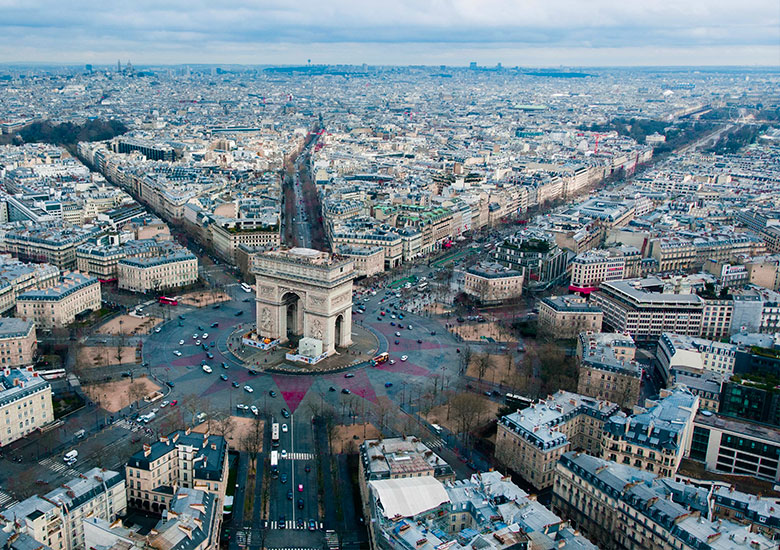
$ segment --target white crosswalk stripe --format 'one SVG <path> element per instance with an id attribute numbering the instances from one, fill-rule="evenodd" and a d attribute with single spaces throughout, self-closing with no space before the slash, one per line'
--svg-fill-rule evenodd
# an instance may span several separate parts
<path id="1" fill-rule="evenodd" d="M 426 442 L 426 444 L 430 449 L 434 449 L 444 447 L 445 443 L 442 439 L 438 438 L 434 439 Z"/>
<path id="2" fill-rule="evenodd" d="M 13 496 L 1 490 L 0 491 L 0 509 L 3 509 L 9 507 L 18 502 Z"/>
<path id="3" fill-rule="evenodd" d="M 123 418 L 118 420 L 114 422 L 114 425 L 128 430 L 132 430 L 136 427 L 128 420 Z"/>
<path id="4" fill-rule="evenodd" d="M 292 520 L 286 520 L 284 527 L 280 527 L 278 521 L 274 520 L 270 522 L 270 528 L 275 529 L 308 530 L 308 521 L 304 521 L 303 527 L 296 527 L 296 522 Z M 281 548 L 276 550 L 311 550 L 306 548 L 299 549 L 295 548 Z M 318 528 L 322 529 L 323 524 L 318 522 Z"/>
<path id="5" fill-rule="evenodd" d="M 297 452 L 293 453 L 288 453 L 286 459 L 291 460 L 312 460 L 314 457 L 312 453 L 300 453 Z"/>
<path id="6" fill-rule="evenodd" d="M 40 461 L 39 460 L 39 464 L 56 473 L 61 474 L 72 477 L 77 477 L 81 475 L 80 472 L 75 470 L 60 462 L 53 458 L 47 458 Z"/>

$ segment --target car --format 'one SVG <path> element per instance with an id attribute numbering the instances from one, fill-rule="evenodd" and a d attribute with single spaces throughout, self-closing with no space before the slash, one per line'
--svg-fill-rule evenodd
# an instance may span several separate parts
<path id="1" fill-rule="evenodd" d="M 240 316 L 244 314 L 244 311 L 242 310 L 237 311 L 234 315 L 235 317 Z"/>
<path id="2" fill-rule="evenodd" d="M 401 314 L 399 314 L 398 317 L 399 320 L 403 320 L 404 318 L 405 317 Z"/>
<path id="3" fill-rule="evenodd" d="M 231 383 L 234 388 L 238 388 L 239 387 L 239 383 L 235 381 L 234 381 Z"/>
<path id="4" fill-rule="evenodd" d="M 407 326 L 408 330 L 412 330 L 413 328 L 411 324 Z"/>
<path id="5" fill-rule="evenodd" d="M 309 519 L 308 524 L 308 529 L 309 531 L 313 531 L 317 530 L 317 524 L 315 520 L 313 519 Z"/>
<path id="6" fill-rule="evenodd" d="M 432 331 L 429 333 L 433 336 L 435 336 L 437 334 L 435 330 L 433 331 Z"/>
<path id="7" fill-rule="evenodd" d="M 396 326 L 396 324 L 393 320 L 390 324 L 392 325 L 390 326 Z"/>
<path id="8" fill-rule="evenodd" d="M 490 391 L 484 391 L 483 394 L 489 397 L 492 395 Z"/>
<path id="9" fill-rule="evenodd" d="M 173 400 L 172 402 L 171 400 L 170 406 L 172 406 L 172 407 L 177 405 L 178 404 L 178 400 Z"/>
<path id="10" fill-rule="evenodd" d="M 243 300 L 242 301 L 242 302 L 247 303 L 251 302 L 251 299 L 247 298 Z"/>
<path id="11" fill-rule="evenodd" d="M 227 375 L 223 374 L 221 374 L 220 377 L 221 380 L 225 381 L 229 380 L 228 379 Z"/>
<path id="12" fill-rule="evenodd" d="M 195 344 L 196 346 L 200 346 L 201 344 L 201 340 L 196 340 Z"/>
<path id="13" fill-rule="evenodd" d="M 175 387 L 175 386 L 174 382 L 171 381 L 167 381 L 166 384 L 169 388 L 171 388 Z"/>
<path id="14" fill-rule="evenodd" d="M 204 340 L 208 338 L 208 333 L 206 332 L 204 332 L 202 336 L 203 341 Z"/>
<path id="15" fill-rule="evenodd" d="M 381 311 L 380 314 L 381 316 L 385 316 L 386 315 L 384 311 Z"/>
<path id="16" fill-rule="evenodd" d="M 343 376 L 346 378 L 352 378 L 356 375 L 353 373 L 347 373 Z"/>
<path id="17" fill-rule="evenodd" d="M 384 384 L 386 388 L 392 387 L 393 386 L 392 382 L 387 382 Z"/>
<path id="18" fill-rule="evenodd" d="M 282 424 L 281 428 L 284 433 L 288 432 L 288 426 L 285 422 L 285 424 Z"/>
<path id="19" fill-rule="evenodd" d="M 304 529 L 305 527 L 305 523 L 303 518 L 299 517 L 296 521 L 296 528 L 300 529 Z M 302 505 L 299 509 L 303 509 Z"/>
<path id="20" fill-rule="evenodd" d="M 211 373 L 213 372 L 210 366 L 206 365 L 203 365 L 202 368 L 203 371 L 207 373 Z"/>
<path id="21" fill-rule="evenodd" d="M 224 362 L 223 363 L 222 361 L 221 366 L 223 369 L 227 369 L 230 367 Z"/>
<path id="22" fill-rule="evenodd" d="M 391 317 L 392 319 L 396 319 L 396 315 L 394 314 L 392 314 Z"/>
<path id="23" fill-rule="evenodd" d="M 395 334 L 396 337 L 400 337 L 401 335 L 401 334 L 398 330 Z"/>
<path id="24" fill-rule="evenodd" d="M 258 373 L 259 372 L 253 369 L 249 369 L 249 371 L 248 371 L 250 375 L 257 375 Z"/>
<path id="25" fill-rule="evenodd" d="M 245 385 L 243 389 L 247 392 L 249 393 L 253 393 L 253 391 L 254 391 L 252 387 L 248 385 Z"/>
<path id="26" fill-rule="evenodd" d="M 219 309 L 221 308 L 221 304 L 217 304 L 213 306 L 213 309 Z"/>
<path id="27" fill-rule="evenodd" d="M 209 352 L 206 353 L 206 354 L 209 359 L 214 359 L 214 357 L 213 353 Z"/>
<path id="28" fill-rule="evenodd" d="M 180 315 L 177 317 L 181 320 L 184 320 L 185 319 L 184 315 Z"/>
<path id="29" fill-rule="evenodd" d="M 382 317 L 377 317 L 378 322 L 379 321 L 382 321 Z"/>
<path id="30" fill-rule="evenodd" d="M 179 357 L 182 355 L 180 351 L 178 350 L 173 350 L 173 354 Z"/>
<path id="31" fill-rule="evenodd" d="M 289 490 L 287 494 L 287 499 L 289 500 L 293 500 L 293 491 L 291 490 Z"/>
<path id="32" fill-rule="evenodd" d="M 160 405 L 160 408 L 164 408 L 169 405 L 169 401 L 165 400 L 167 401 L 163 401 Z"/>
<path id="33" fill-rule="evenodd" d="M 184 343 L 184 340 L 180 340 L 179 343 L 179 345 L 184 345 L 185 341 Z"/>
<path id="34" fill-rule="evenodd" d="M 198 334 L 193 334 L 192 337 L 192 339 L 198 339 Z"/>
<path id="35" fill-rule="evenodd" d="M 132 373 L 130 371 L 126 371 L 121 373 L 121 377 L 125 378 L 130 377 L 132 377 Z"/>
<path id="36" fill-rule="evenodd" d="M 280 515 L 277 524 L 277 528 L 280 529 L 285 529 L 286 525 L 286 518 L 284 515 Z"/>
<path id="37" fill-rule="evenodd" d="M 407 355 L 402 355 L 400 359 L 403 362 L 407 361 L 408 357 Z"/>
<path id="38" fill-rule="evenodd" d="M 218 327 L 219 323 L 217 322 L 213 322 L 210 326 L 212 328 L 214 328 Z"/>
<path id="39" fill-rule="evenodd" d="M 248 406 L 245 405 L 241 403 L 238 403 L 236 406 L 237 409 L 240 410 L 248 410 Z"/>
<path id="40" fill-rule="evenodd" d="M 284 407 L 281 411 L 282 416 L 285 418 L 289 418 L 290 416 L 290 412 L 285 408 Z"/>
<path id="41" fill-rule="evenodd" d="M 252 405 L 249 407 L 251 412 L 256 416 L 260 415 L 259 414 L 259 411 L 257 407 L 254 405 Z"/>
<path id="42" fill-rule="evenodd" d="M 274 390 L 270 390 L 269 393 L 269 394 L 272 398 L 275 397 L 276 397 L 276 392 Z"/>
<path id="43" fill-rule="evenodd" d="M 344 387 L 341 391 L 342 394 L 349 394 L 352 392 L 349 389 L 345 388 Z"/>
<path id="44" fill-rule="evenodd" d="M 155 333 L 159 333 L 161 332 L 161 328 L 159 327 L 155 327 L 154 331 Z"/>
<path id="45" fill-rule="evenodd" d="M 456 353 L 461 353 L 461 352 L 460 348 L 456 348 Z"/>
<path id="46" fill-rule="evenodd" d="M 332 386 L 330 386 L 329 389 L 330 392 L 335 392 L 336 390 L 336 388 Z"/>
<path id="47" fill-rule="evenodd" d="M 395 363 L 395 360 L 393 359 L 392 359 L 388 362 L 392 365 L 396 364 Z"/>
<path id="48" fill-rule="evenodd" d="M 280 457 L 284 459 L 285 458 L 287 458 L 287 451 L 283 449 L 283 450 L 280 451 Z"/>
<path id="49" fill-rule="evenodd" d="M 151 412 L 155 414 L 158 412 L 159 412 L 159 408 L 155 408 L 157 407 L 153 408 Z"/>
<path id="50" fill-rule="evenodd" d="M 297 508 L 301 510 L 305 509 L 304 508 L 304 500 L 301 498 L 299 498 L 297 502 Z M 301 520 L 302 522 L 302 519 Z"/>
<path id="51" fill-rule="evenodd" d="M 400 343 L 400 341 L 398 340 L 396 340 L 394 341 L 395 345 L 399 345 Z"/>
<path id="52" fill-rule="evenodd" d="M 304 469 L 306 473 L 309 473 L 311 470 L 311 466 L 308 464 L 306 464 Z"/>

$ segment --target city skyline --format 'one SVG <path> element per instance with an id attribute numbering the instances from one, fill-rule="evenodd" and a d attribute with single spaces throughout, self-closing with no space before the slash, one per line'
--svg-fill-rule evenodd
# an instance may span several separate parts
<path id="1" fill-rule="evenodd" d="M 218 9 L 208 3 L 166 3 L 164 7 L 147 1 L 119 10 L 108 4 L 86 2 L 78 10 L 52 2 L 8 3 L 1 7 L 0 62 L 111 64 L 117 59 L 138 64 L 224 63 L 249 64 L 313 64 L 430 65 L 465 65 L 473 61 L 481 65 L 528 66 L 648 66 L 727 65 L 780 66 L 780 9 L 774 1 L 751 0 L 737 4 L 723 2 L 655 3 L 646 6 L 603 0 L 592 2 L 518 3 L 504 0 L 485 2 L 464 1 L 413 3 L 404 1 L 390 6 L 375 2 L 340 1 L 323 8 L 309 1 L 290 6 L 281 2 L 237 3 Z"/>

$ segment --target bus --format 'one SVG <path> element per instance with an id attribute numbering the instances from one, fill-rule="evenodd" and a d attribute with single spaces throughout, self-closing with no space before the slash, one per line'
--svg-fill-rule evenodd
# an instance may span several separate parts
<path id="1" fill-rule="evenodd" d="M 524 409 L 531 406 L 533 404 L 533 400 L 524 396 L 508 393 L 507 392 L 504 399 L 505 405 L 518 409 Z"/>
<path id="2" fill-rule="evenodd" d="M 389 353 L 385 352 L 380 354 L 373 358 L 371 362 L 372 366 L 375 366 L 383 363 L 389 360 Z"/>
<path id="3" fill-rule="evenodd" d="M 249 285 L 245 283 L 241 283 L 241 288 L 247 293 L 251 293 L 252 291 L 252 287 Z"/>
<path id="4" fill-rule="evenodd" d="M 426 281 L 424 281 L 417 286 L 417 290 L 420 292 L 424 292 L 428 285 L 428 282 Z"/>
<path id="5" fill-rule="evenodd" d="M 42 377 L 43 379 L 48 380 L 54 380 L 66 377 L 66 373 L 65 369 L 52 369 L 50 370 L 45 370 L 37 371 L 38 375 Z"/>
<path id="6" fill-rule="evenodd" d="M 159 304 L 164 305 L 178 306 L 178 300 L 175 298 L 168 297 L 164 296 L 160 296 L 158 299 Z"/>
<path id="7" fill-rule="evenodd" d="M 271 467 L 271 473 L 273 478 L 278 478 L 278 451 L 272 450 L 270 455 Z"/>
<path id="8" fill-rule="evenodd" d="M 280 442 L 279 441 L 279 424 L 275 422 L 273 423 L 272 424 L 272 447 L 278 447 Z"/>

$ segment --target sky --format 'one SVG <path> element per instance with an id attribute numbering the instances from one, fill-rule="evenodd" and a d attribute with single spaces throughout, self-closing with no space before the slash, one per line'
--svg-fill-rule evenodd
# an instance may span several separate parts
<path id="1" fill-rule="evenodd" d="M 488 66 L 596 66 L 740 65 L 780 66 L 780 0 L 261 0 L 119 0 L 0 0 L 0 62 L 9 63 L 115 64 L 118 59 L 140 65 L 194 63 L 241 64 L 311 64 L 466 65 L 472 61 Z"/>

